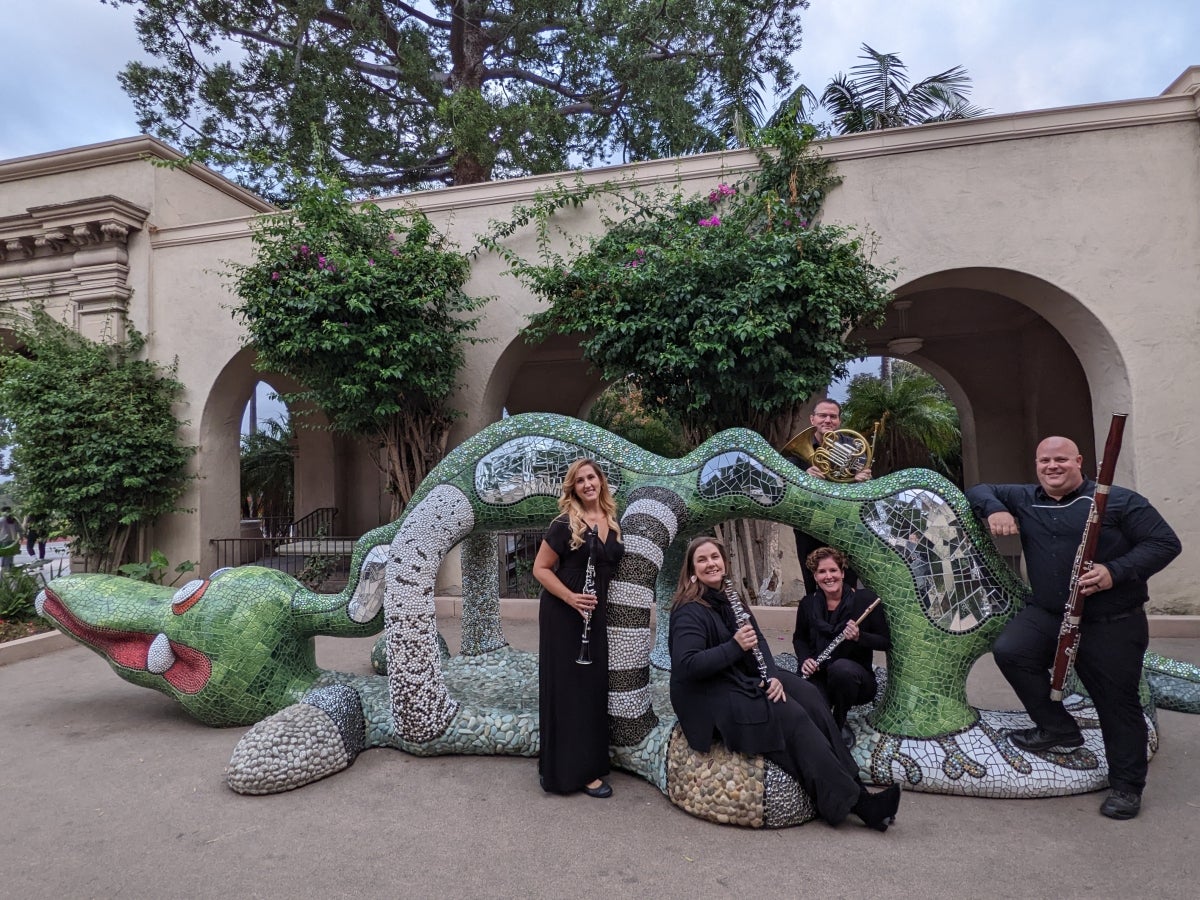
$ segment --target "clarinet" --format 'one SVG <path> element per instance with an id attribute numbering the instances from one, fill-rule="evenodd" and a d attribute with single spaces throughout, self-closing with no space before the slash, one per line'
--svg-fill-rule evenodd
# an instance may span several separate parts
<path id="1" fill-rule="evenodd" d="M 595 545 L 594 540 L 597 536 L 597 528 L 593 527 L 587 534 L 589 552 L 583 587 L 581 593 L 595 595 L 595 568 L 594 563 Z M 581 665 L 591 665 L 592 661 L 590 657 L 590 630 L 591 612 L 584 613 L 584 623 L 579 654 L 575 662 Z"/>
<path id="2" fill-rule="evenodd" d="M 818 656 L 813 659 L 818 668 L 829 659 L 837 648 L 846 639 L 844 630 L 836 636 Z M 860 616 L 855 621 L 855 625 L 860 625 L 863 621 L 881 602 L 881 598 L 876 598 Z M 806 675 L 802 675 L 806 679 L 811 676 Z"/>
<path id="3" fill-rule="evenodd" d="M 1056 701 L 1062 700 L 1066 682 L 1073 668 L 1081 637 L 1080 625 L 1083 611 L 1084 598 L 1080 591 L 1079 578 L 1092 568 L 1108 497 L 1113 480 L 1116 463 L 1121 445 L 1126 414 L 1113 414 L 1097 479 L 1092 506 L 1075 559 L 1052 671 L 1050 698 Z"/>
<path id="4" fill-rule="evenodd" d="M 739 628 L 752 620 L 750 614 L 735 590 L 730 580 L 727 576 L 723 581 L 723 588 Z M 751 651 L 761 678 L 761 686 L 765 688 L 769 680 L 767 665 L 760 648 L 756 645 Z"/>

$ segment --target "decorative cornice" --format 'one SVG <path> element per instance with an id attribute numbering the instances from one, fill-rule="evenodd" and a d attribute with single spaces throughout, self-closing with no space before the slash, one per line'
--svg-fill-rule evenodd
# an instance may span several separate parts
<path id="1" fill-rule="evenodd" d="M 148 211 L 119 197 L 109 195 L 58 204 L 28 208 L 26 213 L 0 218 L 0 264 L 55 256 L 98 245 L 114 245 L 124 250 L 131 232 L 140 230 L 149 215 Z"/>

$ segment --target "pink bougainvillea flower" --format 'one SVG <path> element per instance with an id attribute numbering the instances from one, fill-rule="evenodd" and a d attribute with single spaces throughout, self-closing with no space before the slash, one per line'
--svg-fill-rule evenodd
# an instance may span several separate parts
<path id="1" fill-rule="evenodd" d="M 307 257 L 309 254 L 309 248 L 305 243 L 300 246 L 300 255 Z"/>
<path id="2" fill-rule="evenodd" d="M 272 281 L 278 281 L 280 277 L 280 273 L 277 271 L 273 271 L 271 277 Z"/>
<path id="3" fill-rule="evenodd" d="M 716 215 L 711 216 L 711 217 L 699 220 L 698 225 L 702 227 L 713 227 L 720 226 L 721 222 L 720 218 Z"/>

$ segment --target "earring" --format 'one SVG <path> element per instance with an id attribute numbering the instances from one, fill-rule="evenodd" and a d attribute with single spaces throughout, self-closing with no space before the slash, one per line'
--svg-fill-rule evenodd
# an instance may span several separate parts
<path id="1" fill-rule="evenodd" d="M 697 580 L 697 578 L 694 574 L 690 579 L 690 582 L 694 584 Z"/>

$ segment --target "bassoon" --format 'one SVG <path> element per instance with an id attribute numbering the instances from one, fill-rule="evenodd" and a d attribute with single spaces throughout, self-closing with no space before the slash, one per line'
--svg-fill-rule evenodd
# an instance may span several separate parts
<path id="1" fill-rule="evenodd" d="M 1065 684 L 1073 670 L 1081 636 L 1080 626 L 1083 610 L 1084 598 L 1080 589 L 1080 578 L 1094 567 L 1094 558 L 1100 535 L 1105 510 L 1123 437 L 1126 414 L 1113 414 L 1097 478 L 1092 506 L 1075 559 L 1052 671 L 1050 696 L 1052 700 L 1059 701 L 1063 698 Z"/>

